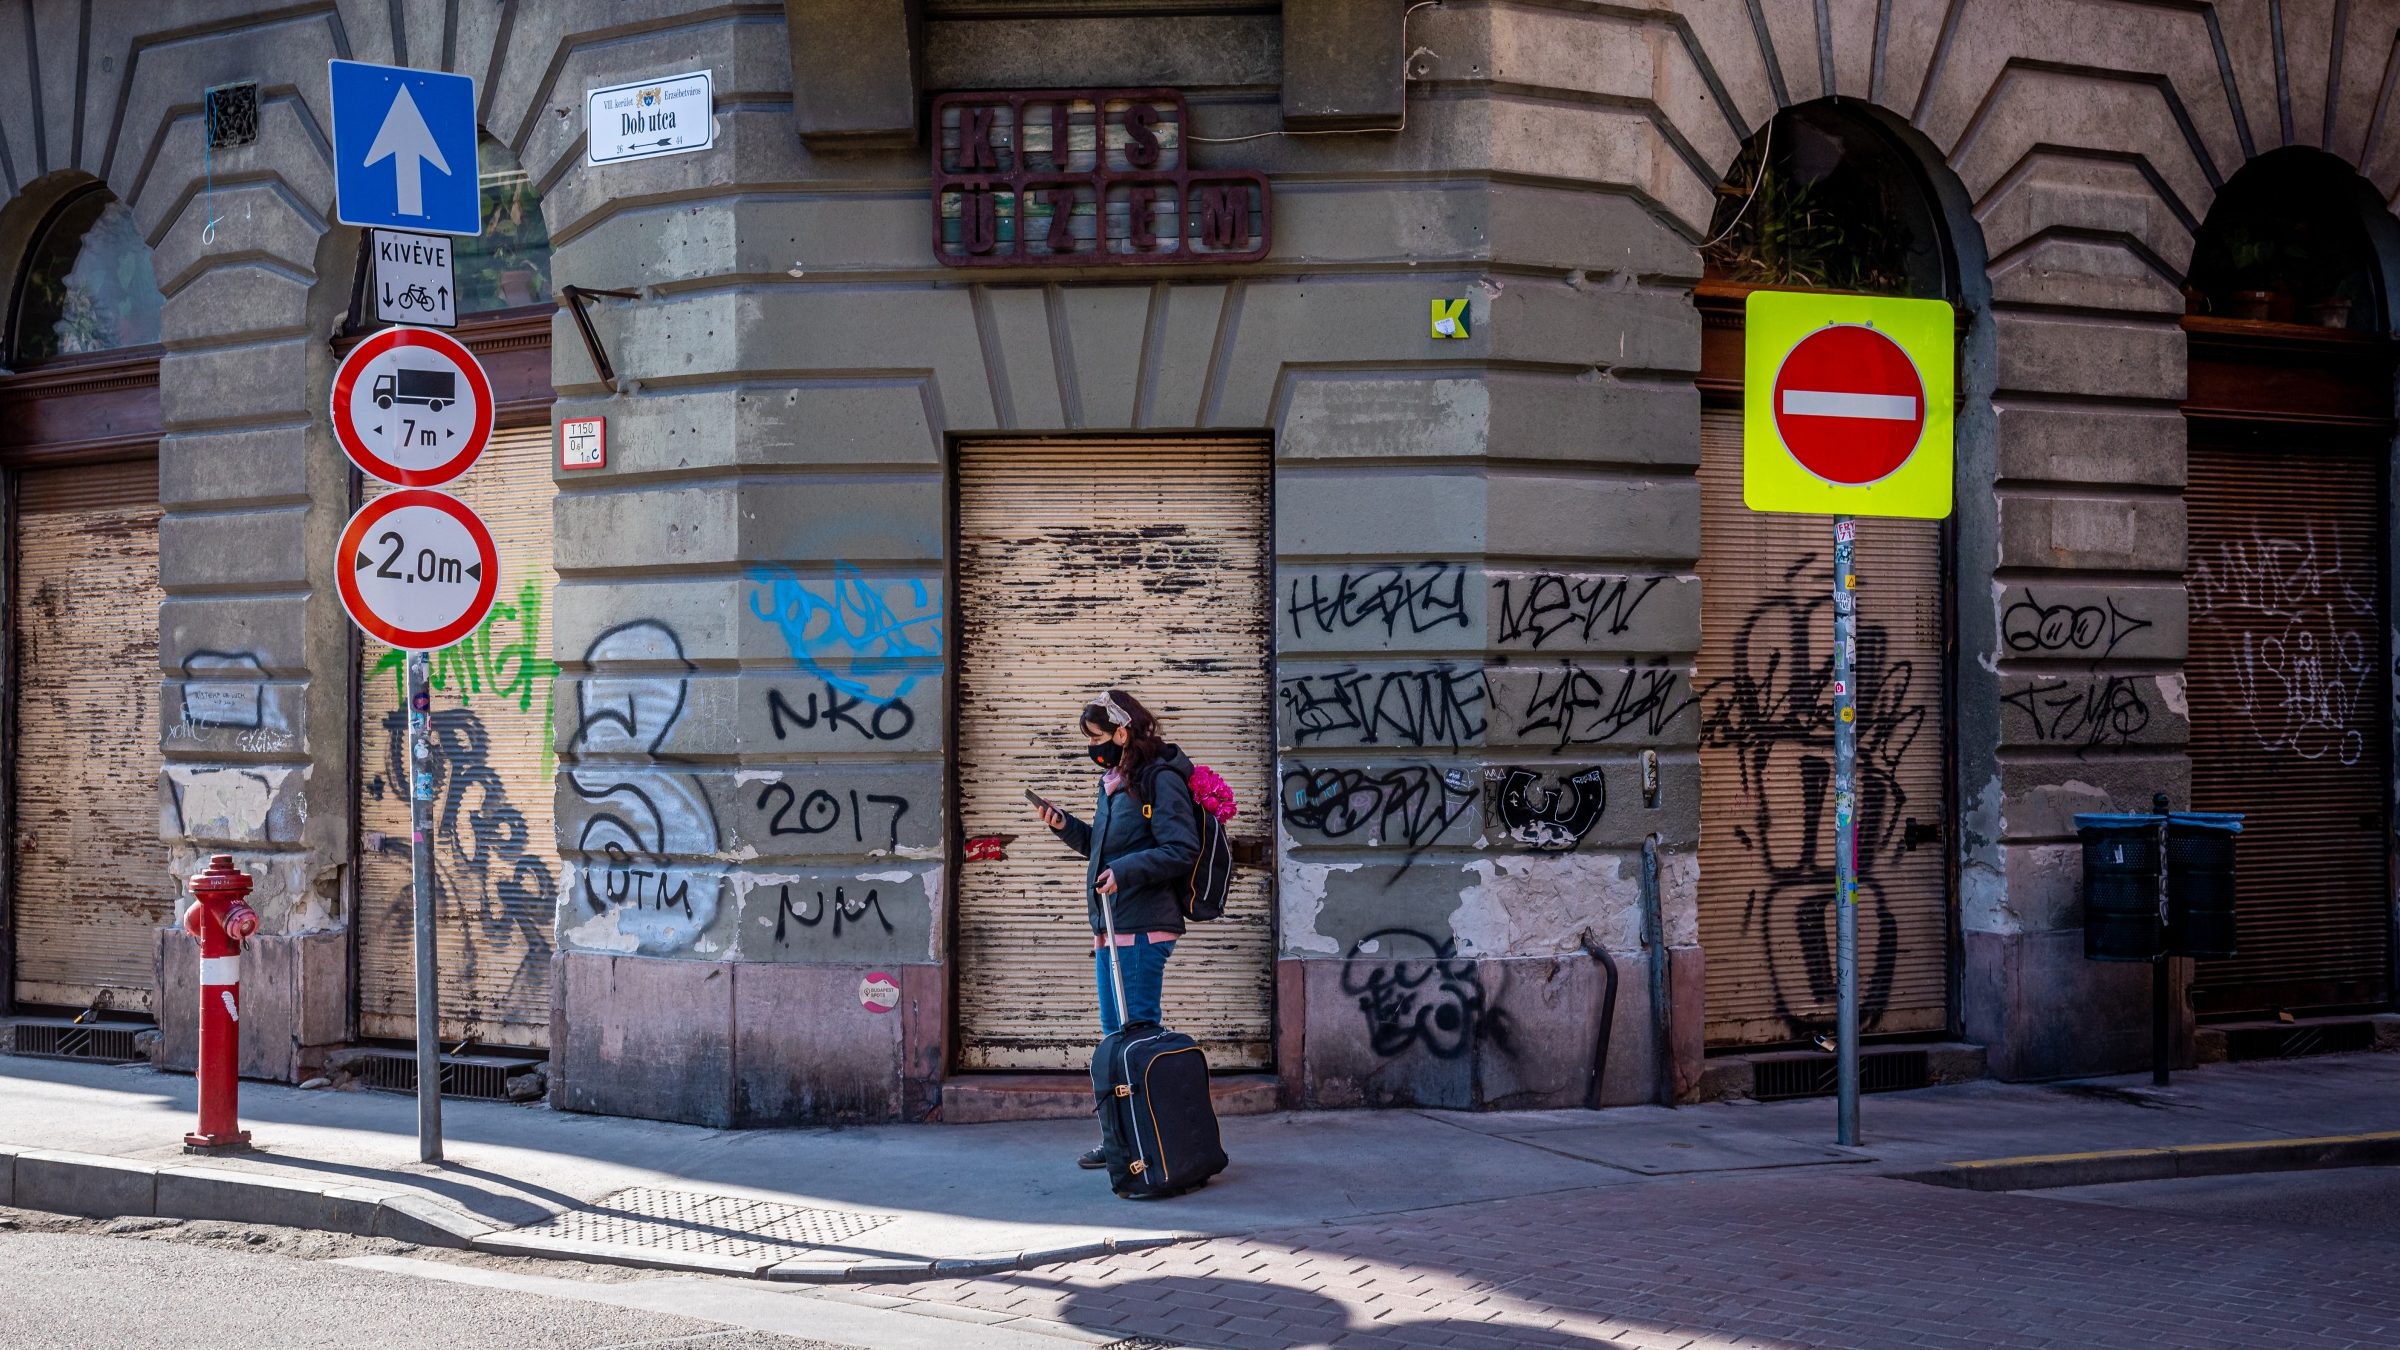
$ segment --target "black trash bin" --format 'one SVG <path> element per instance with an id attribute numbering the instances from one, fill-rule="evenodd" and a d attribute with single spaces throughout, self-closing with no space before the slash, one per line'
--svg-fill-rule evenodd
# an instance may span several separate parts
<path id="1" fill-rule="evenodd" d="M 2221 958 L 2236 955 L 2235 910 L 2235 850 L 2244 817 L 2237 813 L 2172 812 L 2168 818 L 2168 950 L 2172 955 L 2203 958 Z"/>
<path id="2" fill-rule="evenodd" d="M 2082 846 L 2085 953 L 2087 960 L 2149 962 L 2163 952 L 2159 886 L 2159 815 L 2088 813 L 2074 816 Z"/>

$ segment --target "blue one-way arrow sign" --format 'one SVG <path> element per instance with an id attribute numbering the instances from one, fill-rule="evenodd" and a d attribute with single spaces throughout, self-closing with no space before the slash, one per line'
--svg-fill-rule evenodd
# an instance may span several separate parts
<path id="1" fill-rule="evenodd" d="M 338 219 L 345 224 L 461 235 L 479 235 L 481 224 L 474 81 L 468 76 L 334 59 L 329 61 Z"/>

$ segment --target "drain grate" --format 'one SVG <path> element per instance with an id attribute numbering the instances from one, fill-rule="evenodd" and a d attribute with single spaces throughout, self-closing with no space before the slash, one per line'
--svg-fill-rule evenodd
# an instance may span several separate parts
<path id="1" fill-rule="evenodd" d="M 1828 1053 L 1762 1056 L 1753 1061 L 1753 1098 L 1763 1101 L 1834 1095 L 1838 1085 L 1838 1060 Z M 1861 1091 L 1866 1093 L 1906 1090 L 1927 1086 L 1930 1075 L 1930 1057 L 1923 1049 L 1863 1053 L 1860 1058 Z"/>
<path id="2" fill-rule="evenodd" d="M 68 1022 L 18 1022 L 11 1027 L 10 1053 L 17 1055 L 121 1063 L 135 1062 L 146 1058 L 135 1042 L 140 1027 L 79 1025 Z"/>
<path id="3" fill-rule="evenodd" d="M 2374 1048 L 2375 1032 L 2372 1023 L 2361 1020 L 2296 1025 L 2234 1028 L 2226 1031 L 2226 1050 L 2229 1061 L 2250 1061 L 2299 1058 L 2308 1056 L 2362 1052 Z"/>
<path id="4" fill-rule="evenodd" d="M 614 1193 L 591 1205 L 570 1210 L 520 1232 L 571 1241 L 657 1248 L 683 1253 L 750 1259 L 780 1258 L 815 1249 L 838 1246 L 896 1220 L 897 1216 L 818 1208 L 672 1188 L 640 1187 Z"/>
<path id="5" fill-rule="evenodd" d="M 527 1065 L 519 1061 L 445 1056 L 442 1060 L 441 1093 L 446 1097 L 508 1102 L 507 1079 L 511 1070 L 523 1071 Z M 363 1085 L 375 1089 L 414 1093 L 417 1081 L 416 1061 L 412 1052 L 396 1051 L 373 1051 L 352 1057 L 346 1066 Z"/>

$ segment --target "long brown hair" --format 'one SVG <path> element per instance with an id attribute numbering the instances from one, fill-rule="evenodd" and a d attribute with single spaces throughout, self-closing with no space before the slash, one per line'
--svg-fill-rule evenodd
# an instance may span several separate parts
<path id="1" fill-rule="evenodd" d="M 1124 782 L 1136 801 L 1143 801 L 1141 785 L 1145 780 L 1147 768 L 1162 756 L 1166 747 L 1157 717 L 1131 694 L 1122 690 L 1110 690 L 1103 700 L 1087 704 L 1080 717 L 1084 726 L 1112 733 L 1119 724 L 1112 715 L 1108 704 L 1113 701 L 1118 711 L 1130 716 L 1125 725 L 1129 735 L 1120 767 Z"/>

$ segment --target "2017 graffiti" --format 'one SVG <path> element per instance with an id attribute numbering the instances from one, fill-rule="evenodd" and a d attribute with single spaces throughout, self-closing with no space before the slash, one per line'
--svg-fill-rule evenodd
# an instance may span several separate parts
<path id="1" fill-rule="evenodd" d="M 798 665 L 845 695 L 881 703 L 908 694 L 920 680 L 938 674 L 943 648 L 943 613 L 923 580 L 874 581 L 846 562 L 828 579 L 804 578 L 788 567 L 761 567 L 750 572 L 749 607 L 755 616 L 777 626 Z"/>
<path id="2" fill-rule="evenodd" d="M 1665 578 L 1535 573 L 1520 578 L 1502 577 L 1492 581 L 1499 620 L 1498 640 L 1503 643 L 1524 643 L 1538 649 L 1559 634 L 1570 632 L 1585 642 L 1599 635 L 1620 636 L 1629 631 L 1635 612 Z"/>
<path id="3" fill-rule="evenodd" d="M 1469 627 L 1465 603 L 1466 569 L 1458 564 L 1433 562 L 1410 565 L 1392 565 L 1339 574 L 1328 591 L 1325 577 L 1313 575 L 1291 581 L 1287 610 L 1295 639 L 1312 635 L 1339 636 L 1356 629 L 1380 627 L 1386 639 L 1404 632 L 1420 634 L 1445 626 Z"/>
<path id="4" fill-rule="evenodd" d="M 1392 1057 L 1418 1048 L 1437 1059 L 1454 1061 L 1483 1043 L 1510 1053 L 1511 1026 L 1503 1010 L 1489 1006 L 1475 960 L 1458 958 L 1455 943 L 1406 928 L 1386 928 L 1366 935 L 1350 948 L 1341 973 L 1342 992 L 1356 998 L 1367 1027 L 1370 1045 L 1377 1056 Z"/>
<path id="5" fill-rule="evenodd" d="M 847 729 L 867 741 L 891 741 L 905 738 L 914 728 L 916 716 L 906 701 L 897 695 L 879 702 L 843 692 L 828 682 L 822 686 L 822 705 L 817 691 L 805 695 L 805 713 L 794 707 L 780 689 L 769 688 L 767 696 L 771 730 L 777 740 L 786 740 L 791 730 L 813 730 L 822 725 L 829 733 Z M 861 707 L 873 702 L 872 711 L 860 716 Z"/>
<path id="6" fill-rule="evenodd" d="M 1332 841 L 1346 841 L 1363 834 L 1366 844 L 1402 846 L 1410 862 L 1472 808 L 1477 796 L 1461 771 L 1443 772 L 1430 765 L 1407 765 L 1375 769 L 1331 767 L 1313 769 L 1296 765 L 1286 767 L 1281 778 L 1283 819 L 1294 829 L 1315 832 Z"/>
<path id="7" fill-rule="evenodd" d="M 1839 979 L 1831 940 L 1836 863 L 1824 841 L 1833 770 L 1832 659 L 1829 591 L 1773 594 L 1753 607 L 1735 631 L 1728 667 L 1701 687 L 1703 747 L 1731 752 L 1746 820 L 1730 831 L 1762 878 L 1743 897 L 1741 934 L 1765 950 L 1775 1012 L 1795 1038 L 1822 1028 Z M 1861 1024 L 1872 1030 L 1889 1007 L 1899 946 L 1899 922 L 1886 901 L 1882 874 L 1913 846 L 1903 826 L 1910 800 L 1898 770 L 1928 721 L 1918 697 L 1912 662 L 1894 658 L 1889 630 L 1861 619 L 1854 666 L 1862 690 L 1857 709 L 1857 852 L 1862 939 Z M 1797 850 L 1775 804 L 1796 777 L 1799 797 Z M 1819 556 L 1811 553 L 1793 563 L 1786 580 L 1809 574 Z"/>
<path id="8" fill-rule="evenodd" d="M 1532 768 L 1488 768 L 1487 781 L 1492 785 L 1492 812 L 1507 837 L 1519 844 L 1542 852 L 1563 852 L 1575 849 L 1606 812 L 1606 771 L 1598 767 L 1588 768 L 1565 779 L 1560 787 L 1539 788 L 1542 776 Z"/>
<path id="9" fill-rule="evenodd" d="M 2125 639 L 2153 626 L 2152 622 L 2124 613 L 2114 597 L 2105 597 L 2100 605 L 2042 604 L 2030 590 L 2002 613 L 2002 637 L 2011 652 L 2029 655 L 2089 654 L 2095 663 L 2106 660 Z"/>
<path id="10" fill-rule="evenodd" d="M 790 783 L 779 781 L 764 785 L 754 803 L 759 812 L 771 812 L 767 828 L 770 834 L 781 836 L 813 836 L 831 832 L 846 819 L 850 822 L 856 843 L 867 843 L 866 816 L 862 803 L 888 809 L 887 836 L 883 848 L 897 851 L 900 822 L 910 808 L 905 797 L 860 793 L 854 789 L 847 791 L 848 811 L 844 811 L 841 797 L 826 789 L 812 789 L 803 796 Z"/>
<path id="11" fill-rule="evenodd" d="M 1349 667 L 1327 674 L 1291 676 L 1280 682 L 1279 697 L 1292 716 L 1295 744 L 1347 735 L 1354 743 L 1461 746 L 1484 735 L 1487 693 L 1480 668 L 1439 662 L 1427 666 L 1378 671 Z"/>
<path id="12" fill-rule="evenodd" d="M 802 928 L 814 930 L 831 918 L 830 936 L 836 939 L 843 937 L 845 925 L 859 926 L 871 912 L 884 934 L 894 933 L 895 926 L 882 910 L 878 891 L 870 888 L 862 898 L 851 899 L 843 887 L 835 886 L 830 902 L 822 888 L 815 891 L 813 909 L 805 897 L 796 902 L 790 884 L 781 884 L 779 888 L 779 906 L 774 937 L 779 945 L 788 941 L 790 924 L 796 923 Z"/>
<path id="13" fill-rule="evenodd" d="M 1649 666 L 1626 665 L 1614 671 L 1583 667 L 1571 662 L 1557 671 L 1535 671 L 1527 695 L 1514 710 L 1514 735 L 1554 740 L 1557 748 L 1606 742 L 1630 731 L 1655 737 L 1698 700 L 1682 689 L 1682 674 L 1661 661 Z"/>
<path id="14" fill-rule="evenodd" d="M 2146 728 L 2152 715 L 2133 678 L 2105 674 L 2084 680 L 2035 679 L 2022 688 L 2002 695 L 1999 702 L 2026 715 L 2038 741 L 2076 744 L 2079 753 L 2128 745 Z"/>

